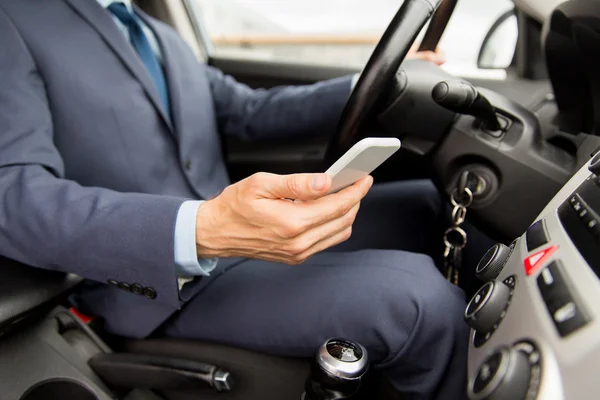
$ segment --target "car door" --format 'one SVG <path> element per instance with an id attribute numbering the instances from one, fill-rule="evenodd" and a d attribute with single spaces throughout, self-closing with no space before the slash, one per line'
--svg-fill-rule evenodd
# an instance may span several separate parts
<path id="1" fill-rule="evenodd" d="M 207 62 L 251 87 L 266 88 L 282 85 L 309 84 L 318 81 L 360 72 L 392 17 L 404 0 L 375 0 L 368 2 L 359 0 L 182 0 L 198 42 L 207 57 Z M 507 75 L 504 69 L 477 69 L 477 57 L 481 43 L 495 20 L 513 6 L 511 0 L 460 0 L 440 44 L 447 60 L 444 67 L 453 74 L 480 79 L 479 83 L 503 81 Z M 258 171 L 281 173 L 324 171 L 323 157 L 329 137 L 324 135 L 316 139 L 272 140 L 255 143 L 242 143 L 235 139 L 228 139 L 225 144 L 228 164 L 232 179 L 236 180 Z M 376 172 L 378 181 L 427 177 L 427 169 L 422 158 L 403 150 Z M 517 36 L 514 31 L 515 39 L 507 44 L 509 53 L 513 54 Z"/>

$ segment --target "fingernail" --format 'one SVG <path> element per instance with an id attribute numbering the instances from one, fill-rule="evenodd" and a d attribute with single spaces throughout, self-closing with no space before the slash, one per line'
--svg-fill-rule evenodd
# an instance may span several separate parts
<path id="1" fill-rule="evenodd" d="M 310 188 L 314 191 L 319 191 L 323 190 L 326 184 L 326 177 L 322 174 L 318 174 L 320 175 L 313 175 L 310 180 Z"/>

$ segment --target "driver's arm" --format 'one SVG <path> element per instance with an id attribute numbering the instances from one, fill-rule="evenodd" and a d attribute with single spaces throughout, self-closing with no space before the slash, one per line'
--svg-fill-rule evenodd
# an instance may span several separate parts
<path id="1" fill-rule="evenodd" d="M 234 136 L 244 140 L 291 137 L 324 136 L 331 135 L 334 131 L 351 89 L 351 76 L 319 82 L 311 85 L 277 87 L 270 89 L 253 89 L 236 81 L 231 77 L 212 67 L 205 67 L 209 81 L 217 119 L 222 134 Z"/>
<path id="2" fill-rule="evenodd" d="M 86 187 L 65 178 L 65 166 L 53 140 L 55 135 L 52 118 L 43 80 L 25 42 L 13 24 L 0 8 L 0 36 L 2 43 L 0 60 L 0 254 L 31 266 L 65 272 L 73 272 L 88 279 L 104 283 L 111 281 L 135 283 L 154 289 L 157 295 L 154 301 L 179 309 L 180 303 L 174 260 L 174 227 L 177 213 L 185 199 L 147 194 L 123 193 L 96 187 Z"/>
<path id="3" fill-rule="evenodd" d="M 359 74 L 320 82 L 311 85 L 291 86 L 283 86 L 270 89 L 253 89 L 236 81 L 233 77 L 224 74 L 218 69 L 208 66 L 206 70 L 210 85 L 220 132 L 246 140 L 285 137 L 327 136 L 333 133 L 350 92 L 357 82 Z M 415 43 L 406 58 L 427 60 L 439 65 L 445 62 L 444 54 L 439 48 L 434 52 L 429 51 L 419 52 Z"/>

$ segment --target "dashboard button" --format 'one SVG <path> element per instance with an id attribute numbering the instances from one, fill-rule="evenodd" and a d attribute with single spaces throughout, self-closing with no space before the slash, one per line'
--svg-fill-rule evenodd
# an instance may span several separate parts
<path id="1" fill-rule="evenodd" d="M 599 189 L 587 187 L 583 184 L 577 190 L 584 194 L 573 193 L 558 209 L 558 217 L 563 229 L 573 245 L 585 260 L 596 275 L 600 276 L 600 252 L 597 250 L 600 242 L 600 225 L 594 221 L 600 221 L 600 196 L 598 196 Z M 585 205 L 589 212 L 587 216 L 592 217 L 585 222 L 583 218 L 576 212 L 573 204 L 577 205 L 579 202 L 580 208 Z M 571 200 L 575 198 L 574 202 Z"/>
<path id="2" fill-rule="evenodd" d="M 511 253 L 511 249 L 503 244 L 499 243 L 488 250 L 477 265 L 476 270 L 476 275 L 481 281 L 486 281 L 494 279 L 499 275 L 509 258 Z"/>
<path id="3" fill-rule="evenodd" d="M 471 315 L 477 312 L 486 301 L 487 301 L 491 291 L 493 290 L 493 283 L 489 282 L 482 286 L 469 303 L 465 315 Z"/>
<path id="4" fill-rule="evenodd" d="M 554 322 L 561 336 L 566 336 L 587 324 L 589 321 L 588 317 L 584 314 L 582 309 L 573 301 L 571 301 L 558 309 L 553 315 Z"/>
<path id="5" fill-rule="evenodd" d="M 529 227 L 526 233 L 526 242 L 528 251 L 530 252 L 534 250 L 547 244 L 550 239 L 546 229 L 544 220 L 539 220 Z"/>
<path id="6" fill-rule="evenodd" d="M 505 313 L 506 308 L 510 301 L 511 294 L 511 290 L 505 283 L 498 281 L 490 281 L 483 285 L 480 289 L 473 297 L 469 303 L 465 312 L 464 317 L 465 321 L 479 334 L 486 334 L 495 330 L 502 319 Z"/>
<path id="7" fill-rule="evenodd" d="M 561 266 L 556 260 L 545 268 L 541 272 L 537 279 L 537 283 L 542 296 L 547 303 L 552 303 L 559 299 L 566 298 L 569 293 L 565 281 Z M 553 312 L 554 308 L 550 311 Z"/>
<path id="8" fill-rule="evenodd" d="M 500 349 L 486 359 L 480 366 L 474 379 L 470 380 L 468 387 L 468 397 L 472 400 L 518 400 L 525 399 L 530 387 L 531 373 L 531 369 L 528 357 L 526 353 L 515 348 L 510 349 Z"/>
<path id="9" fill-rule="evenodd" d="M 550 315 L 560 335 L 564 337 L 583 326 L 589 321 L 589 319 L 582 307 L 575 300 L 572 296 L 568 288 L 560 262 L 555 261 L 543 270 L 536 280 L 541 294 Z"/>
<path id="10" fill-rule="evenodd" d="M 590 219 L 587 223 L 587 225 L 588 229 L 592 230 L 593 233 L 597 235 L 600 235 L 600 221 L 598 221 L 598 219 L 593 218 L 595 219 Z"/>
<path id="11" fill-rule="evenodd" d="M 592 233 L 598 237 L 600 237 L 600 218 L 581 197 L 581 196 L 577 193 L 570 197 L 569 202 L 573 210 L 578 217 L 583 223 Z"/>
<path id="12" fill-rule="evenodd" d="M 538 287 L 551 313 L 553 313 L 557 308 L 561 306 L 563 302 L 562 300 L 569 296 L 568 288 L 567 288 L 561 266 L 556 260 L 543 269 L 537 279 Z"/>
<path id="13" fill-rule="evenodd" d="M 503 283 L 507 285 L 513 291 L 516 285 L 516 277 L 515 275 L 511 275 L 503 280 Z"/>
<path id="14" fill-rule="evenodd" d="M 571 196 L 569 200 L 570 205 L 571 204 L 575 204 L 573 203 L 577 202 L 577 197 L 575 196 Z"/>
<path id="15" fill-rule="evenodd" d="M 473 384 L 473 392 L 477 394 L 481 393 L 485 388 L 489 386 L 493 379 L 497 374 L 504 356 L 506 357 L 505 353 L 501 352 L 497 352 L 488 358 L 480 367 L 476 377 Z"/>
<path id="16" fill-rule="evenodd" d="M 531 275 L 537 271 L 548 259 L 558 248 L 557 244 L 549 247 L 535 253 L 524 260 L 524 265 L 525 271 L 527 275 Z"/>

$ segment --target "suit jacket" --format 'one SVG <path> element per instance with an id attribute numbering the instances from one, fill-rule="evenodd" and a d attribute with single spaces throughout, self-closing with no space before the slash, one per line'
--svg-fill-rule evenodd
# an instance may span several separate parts
<path id="1" fill-rule="evenodd" d="M 215 197 L 229 182 L 220 145 L 222 135 L 232 135 L 245 140 L 332 133 L 349 92 L 350 78 L 342 78 L 309 86 L 254 90 L 199 62 L 174 30 L 142 13 L 144 19 L 156 35 L 162 50 L 173 118 L 164 115 L 157 90 L 139 57 L 107 12 L 95 0 L 0 0 L 0 254 L 35 267 L 75 273 L 89 280 L 77 299 L 83 311 L 105 317 L 108 331 L 134 337 L 147 336 L 203 287 L 201 282 L 186 288 L 186 297 L 180 297 L 174 267 L 174 225 L 179 208 L 184 200 Z M 107 285 L 108 281 L 148 289 L 140 295 Z"/>

